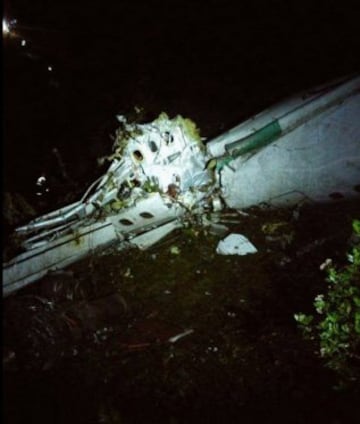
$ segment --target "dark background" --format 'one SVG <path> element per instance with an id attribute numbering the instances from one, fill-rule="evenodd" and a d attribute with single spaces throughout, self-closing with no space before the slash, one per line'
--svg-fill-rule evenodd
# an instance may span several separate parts
<path id="1" fill-rule="evenodd" d="M 96 158 L 110 152 L 112 143 L 109 136 L 117 127 L 116 114 L 132 112 L 135 106 L 144 108 L 144 119 L 152 119 L 163 110 L 171 116 L 181 114 L 194 120 L 199 126 L 204 137 L 210 138 L 281 98 L 294 92 L 358 70 L 360 45 L 357 8 L 341 1 L 335 2 L 244 1 L 214 0 L 205 1 L 104 1 L 100 2 L 37 0 L 15 0 L 4 3 L 4 17 L 17 20 L 12 36 L 4 37 L 4 183 L 6 191 L 19 192 L 36 202 L 33 196 L 35 182 L 41 173 L 53 177 L 50 186 L 53 197 L 64 199 L 66 189 L 70 189 L 71 181 L 64 181 L 52 150 L 55 146 L 60 153 L 70 180 L 82 188 L 100 172 L 96 164 Z M 52 73 L 46 69 L 50 64 L 53 68 Z M 20 46 L 23 39 L 27 42 L 26 46 Z"/>
<path id="2" fill-rule="evenodd" d="M 359 12 L 350 2 L 288 1 L 159 1 L 101 1 L 7 0 L 4 5 L 4 17 L 18 20 L 10 36 L 3 37 L 4 134 L 3 151 L 3 191 L 21 194 L 38 212 L 56 207 L 69 201 L 69 192 L 76 200 L 91 181 L 104 171 L 97 164 L 97 158 L 110 154 L 112 143 L 110 136 L 117 128 L 116 114 L 133 114 L 135 106 L 143 108 L 143 120 L 151 120 L 163 111 L 172 116 L 180 114 L 197 122 L 203 136 L 209 139 L 293 92 L 359 71 L 360 59 Z M 294 312 L 311 306 L 317 292 L 316 277 L 323 284 L 323 275 L 319 275 L 319 263 L 339 250 L 336 239 L 321 252 L 311 251 L 274 276 L 268 288 L 263 286 L 262 269 L 257 262 L 249 270 L 248 291 L 254 291 L 255 301 L 249 302 L 255 313 L 238 322 L 253 339 L 254 350 L 245 366 L 251 383 L 245 392 L 252 401 L 250 422 L 254 422 L 252 412 L 264 408 L 259 415 L 267 422 L 276 422 L 266 408 L 278 392 L 286 423 L 292 422 L 292 404 L 286 404 L 294 395 L 300 418 L 307 417 L 306 422 L 342 423 L 338 417 L 356 417 L 357 403 L 332 392 L 331 381 L 313 361 L 312 352 L 302 349 L 292 316 Z M 135 417 L 160 408 L 146 406 L 159 396 L 150 378 L 161 379 L 155 367 L 147 380 L 135 380 L 151 361 L 133 359 L 135 366 L 123 381 L 122 368 L 110 388 L 99 387 L 108 363 L 101 350 L 96 356 L 92 346 L 88 355 L 46 373 L 31 369 L 26 372 L 8 372 L 5 386 L 7 417 L 13 422 L 90 422 L 88 418 L 97 407 L 99 389 L 105 392 L 104 399 L 117 400 L 115 388 L 122 394 L 122 408 L 128 408 Z M 344 228 L 346 241 L 352 212 L 336 211 L 335 218 L 319 209 L 298 227 L 306 245 Z M 222 421 L 212 414 L 218 404 L 231 404 L 223 371 L 213 372 L 218 385 L 210 386 L 200 373 L 202 399 L 191 399 L 190 406 L 200 402 L 198 422 L 216 422 Z M 14 328 L 19 329 L 20 338 L 14 345 L 26 346 L 27 327 L 32 330 L 25 296 L 20 294 L 15 312 L 7 314 L 12 342 Z M 94 268 L 100 276 L 94 293 L 112 287 L 110 272 L 120 276 L 125 265 L 115 256 L 108 265 L 102 257 Z M 220 322 L 205 322 L 204 344 L 214 336 L 221 340 L 225 333 Z M 233 293 L 227 280 L 218 300 L 221 308 L 231 305 Z M 79 274 L 84 281 L 83 288 L 91 292 L 96 274 L 91 268 Z M 36 180 L 42 174 L 46 175 L 49 191 L 37 196 Z M 144 259 L 144 281 L 151 273 L 163 275 L 164 271 L 157 261 L 150 272 Z M 43 356 L 59 348 L 46 343 Z M 147 421 L 134 419 L 128 422 L 161 422 L 149 414 Z M 277 369 L 272 356 L 281 358 L 283 365 Z M 142 305 L 141 300 L 134 303 L 135 316 Z M 180 290 L 186 296 L 193 281 Z M 54 146 L 58 149 L 63 166 L 53 151 Z M 233 288 L 244 287 L 234 278 Z M 193 347 L 203 348 L 197 339 Z M 238 403 L 232 405 L 236 417 Z M 196 257 L 192 249 L 188 257 Z M 164 396 L 164 404 L 172 396 Z M 262 224 L 253 224 L 258 231 Z M 203 252 L 206 241 L 198 251 Z M 164 422 L 183 422 L 170 419 Z"/>

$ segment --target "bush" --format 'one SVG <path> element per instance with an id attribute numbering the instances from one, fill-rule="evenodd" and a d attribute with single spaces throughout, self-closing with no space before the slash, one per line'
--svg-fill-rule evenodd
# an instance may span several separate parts
<path id="1" fill-rule="evenodd" d="M 305 338 L 313 341 L 316 345 L 316 351 L 324 360 L 327 367 L 333 370 L 338 374 L 340 383 L 347 385 L 352 382 L 360 382 L 360 261 L 360 221 L 356 219 L 353 223 L 354 236 L 354 245 L 351 251 L 347 256 L 348 262 L 344 267 L 336 267 L 329 258 L 319 267 L 326 270 L 327 274 L 328 289 L 326 293 L 317 295 L 314 300 L 316 315 L 309 315 L 302 313 L 295 314 L 294 316 L 300 327 Z"/>

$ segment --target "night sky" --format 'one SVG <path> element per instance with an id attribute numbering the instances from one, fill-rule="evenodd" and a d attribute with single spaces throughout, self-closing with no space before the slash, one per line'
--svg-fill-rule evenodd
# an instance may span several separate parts
<path id="1" fill-rule="evenodd" d="M 356 72 L 359 68 L 360 46 L 357 10 L 344 2 L 234 1 L 225 0 L 191 1 L 113 1 L 101 2 L 37 0 L 7 0 L 4 6 L 4 18 L 17 20 L 11 35 L 4 38 L 4 69 L 5 189 L 31 195 L 35 181 L 41 173 L 54 174 L 57 165 L 51 152 L 54 147 L 58 149 L 73 181 L 82 186 L 97 177 L 96 158 L 111 151 L 111 135 L 117 127 L 115 114 L 132 112 L 135 106 L 144 108 L 144 120 L 154 119 L 162 110 L 172 116 L 179 114 L 192 118 L 199 126 L 204 137 L 210 138 L 295 91 L 326 82 L 330 79 Z M 62 186 L 65 182 L 53 175 L 53 188 Z"/>

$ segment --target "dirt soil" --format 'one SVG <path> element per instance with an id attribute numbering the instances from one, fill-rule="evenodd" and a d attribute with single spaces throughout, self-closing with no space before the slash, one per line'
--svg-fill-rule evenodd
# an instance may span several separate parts
<path id="1" fill-rule="evenodd" d="M 110 251 L 83 261 L 65 272 L 33 285 L 4 301 L 4 385 L 6 422 L 89 423 L 121 423 L 159 422 L 170 423 L 205 422 L 261 422 L 271 415 L 273 422 L 290 422 L 353 423 L 359 415 L 356 388 L 341 392 L 335 390 L 336 376 L 326 369 L 314 351 L 317 347 L 303 340 L 293 317 L 295 312 L 311 312 L 313 297 L 326 289 L 325 275 L 318 267 L 329 256 L 339 263 L 344 262 L 350 236 L 352 219 L 360 214 L 359 204 L 336 202 L 327 206 L 275 211 L 256 208 L 247 211 L 248 216 L 236 214 L 237 223 L 228 224 L 229 231 L 244 234 L 254 243 L 259 252 L 245 256 L 222 256 L 215 253 L 219 238 L 198 227 L 182 230 L 147 251 L 133 249 L 123 252 Z"/>

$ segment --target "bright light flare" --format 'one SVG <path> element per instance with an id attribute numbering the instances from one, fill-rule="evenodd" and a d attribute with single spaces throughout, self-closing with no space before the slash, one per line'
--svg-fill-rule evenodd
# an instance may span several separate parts
<path id="1" fill-rule="evenodd" d="M 3 18 L 2 25 L 2 30 L 4 35 L 6 35 L 10 33 L 10 28 L 8 23 L 5 18 L 4 20 Z"/>
<path id="2" fill-rule="evenodd" d="M 15 34 L 12 32 L 17 23 L 17 19 L 14 19 L 8 20 L 5 18 L 3 18 L 2 23 L 2 32 L 4 36 L 10 35 L 11 36 Z"/>

